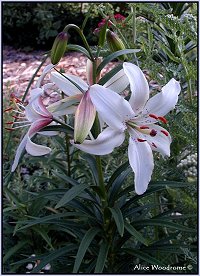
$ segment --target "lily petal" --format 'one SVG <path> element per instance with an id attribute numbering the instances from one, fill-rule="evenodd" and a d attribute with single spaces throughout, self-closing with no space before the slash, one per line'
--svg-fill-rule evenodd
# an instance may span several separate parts
<path id="1" fill-rule="evenodd" d="M 88 85 L 80 78 L 76 76 L 65 74 L 66 78 L 57 72 L 52 72 L 50 77 L 51 81 L 55 83 L 56 86 L 68 96 L 73 96 L 77 94 L 82 94 L 82 92 L 71 82 L 67 79 L 67 78 L 71 79 L 73 82 L 77 83 L 78 87 L 79 85 L 83 91 L 87 91 L 88 89 Z"/>
<path id="2" fill-rule="evenodd" d="M 78 94 L 74 96 L 67 97 L 58 101 L 54 103 L 53 103 L 47 107 L 47 110 L 55 115 L 61 116 L 59 115 L 73 114 L 75 111 L 79 102 L 80 102 L 83 95 L 82 94 Z"/>
<path id="3" fill-rule="evenodd" d="M 51 149 L 48 147 L 36 144 L 31 141 L 30 137 L 28 137 L 27 140 L 26 147 L 26 151 L 33 156 L 40 156 L 45 155 L 51 152 Z"/>
<path id="4" fill-rule="evenodd" d="M 27 118 L 30 122 L 34 122 L 36 120 L 41 119 L 46 117 L 51 118 L 52 118 L 52 114 L 47 110 L 42 101 L 42 99 L 39 95 L 39 97 L 37 97 L 32 101 L 25 107 L 25 113 Z"/>
<path id="5" fill-rule="evenodd" d="M 120 146 L 123 142 L 125 138 L 125 134 L 113 129 L 109 127 L 106 128 L 106 129 L 101 132 L 95 140 L 86 140 L 81 144 L 75 144 L 74 141 L 70 141 L 75 147 L 81 150 L 91 154 L 98 155 L 105 155 L 111 153 L 114 149 L 116 147 Z"/>
<path id="6" fill-rule="evenodd" d="M 153 125 L 148 125 L 149 129 L 147 130 L 154 130 L 156 131 L 156 135 L 154 136 L 150 136 L 152 135 L 142 133 L 139 131 L 130 127 L 129 132 L 133 138 L 137 139 L 138 138 L 144 140 L 146 140 L 149 144 L 152 150 L 161 153 L 162 156 L 170 156 L 170 145 L 172 141 L 171 137 L 168 131 L 160 126 L 159 125 L 151 124 Z M 141 142 L 142 144 L 144 143 L 142 142 Z"/>
<path id="7" fill-rule="evenodd" d="M 153 129 L 157 131 L 157 134 L 153 137 L 149 135 L 144 135 L 145 139 L 149 142 L 150 145 L 152 150 L 156 151 L 162 154 L 163 158 L 165 156 L 170 156 L 170 145 L 172 141 L 170 134 L 163 128 L 158 125 L 154 125 L 149 125 L 150 129 Z"/>
<path id="8" fill-rule="evenodd" d="M 39 78 L 36 83 L 36 87 L 40 87 L 42 82 L 46 75 L 50 72 L 52 68 L 56 66 L 57 64 L 54 65 L 50 63 L 50 64 L 47 65 L 44 69 L 41 76 Z"/>
<path id="9" fill-rule="evenodd" d="M 148 83 L 143 73 L 139 67 L 133 64 L 128 62 L 124 62 L 123 65 L 124 71 L 128 78 L 130 83 L 130 88 L 132 93 L 129 101 L 133 109 L 133 110 L 136 114 L 140 112 L 143 108 L 145 104 L 149 98 L 149 88 Z"/>
<path id="10" fill-rule="evenodd" d="M 30 98 L 29 105 L 31 103 L 37 98 L 41 96 L 43 96 L 41 95 L 45 92 L 44 91 L 42 88 L 35 88 L 31 90 L 30 93 Z"/>
<path id="11" fill-rule="evenodd" d="M 39 145 L 36 144 L 31 141 L 31 137 L 32 137 L 39 131 L 44 127 L 48 125 L 52 122 L 52 120 L 48 118 L 44 119 L 38 120 L 34 122 L 33 122 L 27 134 L 27 140 L 26 147 L 26 151 L 30 154 L 34 156 L 41 156 L 49 153 L 51 150 L 50 148 L 45 146 Z"/>
<path id="12" fill-rule="evenodd" d="M 127 101 L 121 97 L 121 96 L 109 89 L 101 86 L 97 84 L 91 86 L 89 91 L 91 99 L 98 112 L 103 120 L 104 121 L 111 127 L 120 131 L 124 131 L 126 128 L 125 121 L 134 118 L 134 113 L 128 101 Z"/>
<path id="13" fill-rule="evenodd" d="M 178 100 L 178 96 L 181 90 L 180 83 L 173 78 L 162 88 L 162 91 L 151 98 L 149 100 L 145 106 L 143 111 L 143 115 L 148 114 L 155 114 L 158 116 L 163 116 L 167 114 L 170 111 L 175 108 L 175 106 Z"/>
<path id="14" fill-rule="evenodd" d="M 129 80 L 124 71 L 124 69 L 122 69 L 118 72 L 102 86 L 106 87 L 104 88 L 108 88 L 116 92 L 116 93 L 120 93 L 124 91 L 127 87 L 129 84 Z"/>
<path id="15" fill-rule="evenodd" d="M 151 148 L 147 142 L 139 142 L 135 141 L 131 136 L 129 140 L 128 152 L 129 162 L 135 174 L 135 190 L 138 195 L 139 195 L 143 194 L 146 190 L 151 179 L 152 172 L 154 167 L 153 156 Z"/>
<path id="16" fill-rule="evenodd" d="M 11 170 L 11 172 L 14 172 L 15 170 L 18 165 L 20 157 L 22 153 L 25 148 L 27 141 L 28 135 L 26 134 L 21 141 L 17 149 L 15 157 Z"/>
<path id="17" fill-rule="evenodd" d="M 76 143 L 81 143 L 84 141 L 88 134 L 94 122 L 96 113 L 96 110 L 90 98 L 90 95 L 88 90 L 83 96 L 80 103 L 77 108 L 76 110 L 75 117 L 74 136 L 74 139 Z"/>

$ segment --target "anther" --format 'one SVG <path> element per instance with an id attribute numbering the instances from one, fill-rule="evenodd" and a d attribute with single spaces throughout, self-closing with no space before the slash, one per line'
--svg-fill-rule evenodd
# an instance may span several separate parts
<path id="1" fill-rule="evenodd" d="M 14 131 L 14 129 L 12 128 L 4 128 L 9 131 Z"/>
<path id="2" fill-rule="evenodd" d="M 147 126 L 140 126 L 140 129 L 149 129 L 149 127 Z"/>
<path id="3" fill-rule="evenodd" d="M 140 142 L 145 142 L 147 140 L 143 139 L 137 138 L 137 141 Z"/>
<path id="4" fill-rule="evenodd" d="M 13 110 L 13 107 L 12 107 L 5 109 L 4 112 L 7 112 Z"/>
<path id="5" fill-rule="evenodd" d="M 169 134 L 167 131 L 163 130 L 160 131 L 166 136 L 170 135 Z"/>
<path id="6" fill-rule="evenodd" d="M 153 129 L 152 129 L 150 132 L 150 136 L 154 137 L 155 135 L 156 137 L 157 131 Z"/>
<path id="7" fill-rule="evenodd" d="M 11 125 L 14 123 L 12 122 L 6 122 L 6 124 Z"/>
<path id="8" fill-rule="evenodd" d="M 152 146 L 156 148 L 158 147 L 156 146 L 155 143 L 152 142 Z"/>
<path id="9" fill-rule="evenodd" d="M 154 114 L 149 114 L 149 117 L 156 119 L 158 119 L 158 117 Z"/>
<path id="10" fill-rule="evenodd" d="M 165 124 L 167 123 L 167 120 L 163 117 L 158 117 L 158 121 L 159 120 Z"/>

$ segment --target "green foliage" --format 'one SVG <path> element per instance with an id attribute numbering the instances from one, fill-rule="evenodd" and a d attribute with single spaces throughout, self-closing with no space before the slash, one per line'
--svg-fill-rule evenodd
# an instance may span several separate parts
<path id="1" fill-rule="evenodd" d="M 86 3 L 41 3 L 33 2 L 31 3 L 3 3 L 3 19 L 4 31 L 3 37 L 4 43 L 10 44 L 13 46 L 23 48 L 28 47 L 31 49 L 39 49 L 43 48 L 49 50 L 57 34 L 69 23 L 75 23 L 81 27 L 85 15 L 89 9 L 89 5 Z M 92 34 L 94 28 L 97 24 L 98 20 L 98 15 L 93 8 L 92 16 L 88 19 L 87 28 L 85 31 L 91 45 L 96 42 L 96 38 Z M 82 41 L 76 37 L 72 31 L 71 36 L 71 42 L 77 44 L 83 43 Z"/>

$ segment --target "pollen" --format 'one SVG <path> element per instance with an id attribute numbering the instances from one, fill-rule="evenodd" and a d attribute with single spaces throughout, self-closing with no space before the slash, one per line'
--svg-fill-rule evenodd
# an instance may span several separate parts
<path id="1" fill-rule="evenodd" d="M 162 117 L 158 117 L 158 121 L 159 120 L 165 124 L 167 124 L 167 122 L 166 118 Z"/>

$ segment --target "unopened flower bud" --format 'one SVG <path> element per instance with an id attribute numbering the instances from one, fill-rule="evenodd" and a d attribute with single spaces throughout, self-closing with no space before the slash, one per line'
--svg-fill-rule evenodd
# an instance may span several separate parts
<path id="1" fill-rule="evenodd" d="M 67 46 L 68 38 L 68 34 L 66 32 L 62 32 L 58 34 L 54 41 L 51 52 L 51 63 L 53 64 L 57 64 L 63 56 L 65 52 Z"/>
<path id="2" fill-rule="evenodd" d="M 121 50 L 124 50 L 125 48 L 125 46 L 120 38 L 119 38 L 117 34 L 113 32 L 108 29 L 106 33 L 106 37 L 108 45 L 111 51 L 114 52 Z M 123 55 L 119 57 L 119 59 L 124 60 L 126 57 L 126 55 Z"/>
<path id="3" fill-rule="evenodd" d="M 93 67 L 96 66 L 96 68 L 99 66 L 103 59 L 102 57 L 99 57 L 95 59 L 93 63 L 90 59 L 87 60 L 86 67 L 86 71 L 87 81 L 89 85 L 90 85 L 94 84 L 93 75 Z M 99 73 L 96 77 L 96 83 L 98 82 L 101 77 L 101 73 Z"/>

